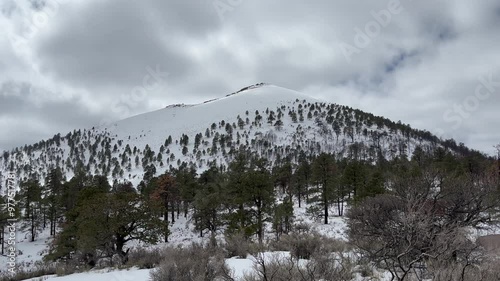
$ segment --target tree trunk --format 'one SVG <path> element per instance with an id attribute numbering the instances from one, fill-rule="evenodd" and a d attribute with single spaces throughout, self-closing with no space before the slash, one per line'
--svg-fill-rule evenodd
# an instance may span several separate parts
<path id="1" fill-rule="evenodd" d="M 302 192 L 301 193 L 302 188 L 300 186 L 298 189 L 298 204 L 299 208 L 301 208 L 301 204 Z"/>
<path id="2" fill-rule="evenodd" d="M 35 238 L 35 225 L 34 214 L 34 210 L 33 213 L 31 215 L 31 242 L 34 242 Z"/>
<path id="3" fill-rule="evenodd" d="M 168 213 L 168 202 L 169 201 L 165 200 L 164 205 L 165 210 L 164 211 L 164 215 L 165 233 L 165 238 L 164 242 L 168 242 L 169 230 Z"/>
<path id="4" fill-rule="evenodd" d="M 322 196 L 324 208 L 324 224 L 328 224 L 328 207 L 327 192 L 326 183 L 323 183 L 323 188 L 322 186 L 323 192 Z"/>
<path id="5" fill-rule="evenodd" d="M 262 212 L 262 204 L 261 200 L 258 200 L 257 207 L 257 215 L 258 233 L 258 237 L 259 243 L 261 246 L 263 239 L 263 231 Z"/>
<path id="6" fill-rule="evenodd" d="M 1 254 L 3 257 L 4 253 L 4 241 L 5 237 L 4 235 L 5 227 L 2 223 L 0 235 L 0 240 Z"/>
<path id="7" fill-rule="evenodd" d="M 244 215 L 244 211 L 243 204 L 241 204 L 239 205 L 240 219 L 240 230 L 242 231 L 244 228 L 245 220 Z"/>
<path id="8" fill-rule="evenodd" d="M 217 213 L 214 209 L 212 213 L 212 218 L 211 229 L 212 235 L 215 235 L 216 229 L 217 231 L 216 227 Z"/>
<path id="9" fill-rule="evenodd" d="M 188 214 L 188 203 L 186 202 L 184 202 L 184 218 L 188 219 L 187 218 Z"/>
<path id="10" fill-rule="evenodd" d="M 50 225 L 50 235 L 53 236 L 55 235 L 56 224 L 56 220 L 55 209 L 53 206 L 50 211 L 50 219 L 49 217 Z"/>
<path id="11" fill-rule="evenodd" d="M 175 211 L 174 202 L 171 202 L 171 219 L 172 223 L 175 223 Z"/>
<path id="12" fill-rule="evenodd" d="M 128 255 L 129 249 L 126 250 L 128 251 L 123 251 L 123 248 L 125 244 L 124 238 L 122 236 L 118 235 L 116 241 L 116 253 L 119 255 L 122 265 L 126 263 L 128 260 Z"/>

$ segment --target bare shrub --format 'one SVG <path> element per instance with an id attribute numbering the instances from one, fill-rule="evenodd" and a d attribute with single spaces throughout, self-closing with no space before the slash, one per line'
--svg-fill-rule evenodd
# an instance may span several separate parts
<path id="1" fill-rule="evenodd" d="M 89 270 L 89 268 L 76 263 L 77 262 L 67 262 L 63 263 L 59 263 L 56 267 L 56 275 L 59 276 L 63 276 L 68 275 L 87 270 Z"/>
<path id="2" fill-rule="evenodd" d="M 252 251 L 252 243 L 245 238 L 244 234 L 240 233 L 234 233 L 236 234 L 229 235 L 225 237 L 225 240 L 224 249 L 226 253 L 226 257 L 228 258 L 235 257 L 242 258 L 246 258 L 247 254 L 251 253 Z"/>
<path id="3" fill-rule="evenodd" d="M 495 281 L 500 280 L 500 261 L 497 259 L 492 260 L 484 261 L 478 268 L 479 274 L 476 275 L 476 279 L 474 280 L 483 281 Z M 475 279 L 470 279 L 473 280 Z"/>
<path id="4" fill-rule="evenodd" d="M 323 236 L 316 232 L 294 232 L 288 235 L 283 235 L 280 240 L 274 244 L 274 247 L 280 250 L 285 250 L 290 251 L 292 256 L 299 259 L 310 259 L 315 253 L 319 252 L 325 252 L 329 253 L 336 252 L 342 252 L 346 250 L 346 244 L 342 241 L 327 237 Z"/>
<path id="5" fill-rule="evenodd" d="M 348 211 L 348 234 L 351 243 L 360 249 L 361 254 L 381 268 L 388 270 L 396 280 L 407 280 L 413 278 L 421 279 L 434 274 L 443 280 L 462 280 L 478 262 L 475 258 L 477 254 L 477 247 L 473 246 L 462 231 L 463 229 L 491 223 L 500 197 L 491 195 L 496 193 L 496 184 L 487 178 L 482 178 L 472 175 L 462 175 L 458 177 L 446 177 L 435 171 L 430 170 L 391 179 L 391 188 L 394 193 L 369 198 Z M 455 279 L 457 273 L 460 279 Z"/>
<path id="6" fill-rule="evenodd" d="M 303 221 L 298 221 L 294 226 L 294 230 L 297 232 L 302 233 L 306 233 L 311 231 L 311 225 Z"/>
<path id="7" fill-rule="evenodd" d="M 144 248 L 136 248 L 129 253 L 129 258 L 126 266 L 136 266 L 142 269 L 148 269 L 153 268 L 159 265 L 164 258 L 162 254 L 160 249 L 157 248 L 148 250 Z"/>
<path id="8" fill-rule="evenodd" d="M 190 247 L 184 248 L 167 248 L 164 252 L 165 259 L 161 263 L 159 267 L 151 271 L 150 276 L 153 281 L 205 281 L 226 280 L 230 280 L 229 271 L 227 267 L 222 253 L 215 248 L 205 247 L 201 245 L 193 243 Z"/>
<path id="9" fill-rule="evenodd" d="M 441 267 L 437 268 L 432 267 L 432 275 L 428 276 L 434 281 L 446 281 L 450 280 L 463 281 L 496 281 L 500 280 L 500 262 L 497 260 L 485 259 L 480 263 L 476 264 L 476 263 L 467 264 L 463 262 L 457 263 L 450 263 L 446 266 Z"/>
<path id="10" fill-rule="evenodd" d="M 325 280 L 334 280 L 343 281 L 352 280 L 354 276 L 354 264 L 350 258 L 344 254 L 330 253 L 324 253 L 313 256 L 309 261 L 300 260 L 290 256 L 274 255 L 265 259 L 263 254 L 257 255 L 254 267 L 255 272 L 244 277 L 243 281 L 255 281 L 259 280 L 276 281 L 302 281 Z"/>
<path id="11" fill-rule="evenodd" d="M 368 277 L 372 277 L 374 275 L 374 271 L 372 265 L 371 267 L 369 263 L 361 263 L 360 265 L 358 260 L 358 267 L 357 271 L 360 275 L 360 276 L 364 278 Z"/>
<path id="12" fill-rule="evenodd" d="M 300 274 L 298 261 L 290 256 L 289 257 L 279 256 L 273 256 L 267 259 L 261 254 L 258 254 L 254 263 L 254 273 L 246 274 L 243 279 L 245 281 L 258 281 L 262 280 L 275 281 L 288 280 L 292 281 L 311 280 L 307 279 Z"/>
<path id="13" fill-rule="evenodd" d="M 0 281 L 13 281 L 24 280 L 43 276 L 47 275 L 51 275 L 56 273 L 56 265 L 53 263 L 47 263 L 37 262 L 34 268 L 30 269 L 23 269 L 18 271 L 14 274 L 7 272 L 0 272 Z"/>

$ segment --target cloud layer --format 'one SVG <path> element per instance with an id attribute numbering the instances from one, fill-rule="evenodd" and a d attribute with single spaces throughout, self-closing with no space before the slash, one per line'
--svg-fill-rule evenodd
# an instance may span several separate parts
<path id="1" fill-rule="evenodd" d="M 302 1 L 226 0 L 162 1 L 74 0 L 5 0 L 0 5 L 0 25 L 6 36 L 0 37 L 0 128 L 0 149 L 8 149 L 77 128 L 97 126 L 103 120 L 114 120 L 157 109 L 172 103 L 193 103 L 224 95 L 249 84 L 266 82 L 300 91 L 315 97 L 361 109 L 434 132 L 488 153 L 493 153 L 493 145 L 500 142 L 499 122 L 500 92 L 500 34 L 496 28 L 500 20 L 500 2 L 491 0 L 474 3 L 464 0 L 446 1 L 376 0 L 361 4 L 348 1 L 317 0 L 313 4 Z"/>

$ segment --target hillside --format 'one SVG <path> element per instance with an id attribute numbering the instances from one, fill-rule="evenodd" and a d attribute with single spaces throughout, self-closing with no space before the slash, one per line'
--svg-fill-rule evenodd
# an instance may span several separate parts
<path id="1" fill-rule="evenodd" d="M 315 155 L 321 152 L 330 152 L 339 156 L 372 161 L 410 156 L 418 145 L 426 152 L 442 147 L 461 153 L 470 152 L 464 145 L 457 146 L 453 140 L 443 141 L 426 131 L 415 130 L 409 126 L 351 108 L 314 99 L 295 91 L 261 83 L 217 99 L 194 105 L 172 105 L 162 109 L 128 118 L 103 127 L 88 129 L 78 129 L 65 135 L 57 134 L 51 139 L 3 152 L 0 161 L 0 174 L 5 175 L 6 171 L 14 171 L 20 179 L 34 173 L 43 181 L 50 169 L 59 165 L 67 179 L 71 178 L 77 165 L 95 174 L 106 174 L 109 180 L 128 180 L 137 185 L 148 167 L 160 173 L 171 167 L 177 167 L 183 164 L 196 165 L 199 171 L 205 170 L 210 164 L 225 165 L 235 150 L 242 148 L 258 152 L 273 162 L 287 156 L 294 162 L 302 151 L 307 155 Z"/>
<path id="2" fill-rule="evenodd" d="M 383 263 L 349 267 L 344 273 L 344 263 L 354 265 L 361 261 L 354 257 L 355 249 L 345 245 L 346 240 L 368 257 L 372 246 L 385 245 L 399 253 L 410 236 L 419 241 L 423 234 L 435 229 L 423 244 L 408 242 L 414 250 L 407 253 L 423 262 L 428 249 L 441 250 L 442 237 L 450 237 L 444 243 L 454 243 L 456 235 L 475 238 L 485 226 L 498 227 L 491 218 L 500 202 L 493 194 L 498 190 L 493 162 L 453 140 L 442 141 L 428 132 L 413 129 L 409 126 L 351 108 L 314 99 L 300 93 L 271 85 L 257 84 L 220 98 L 194 105 L 177 104 L 152 112 L 125 119 L 104 127 L 80 130 L 4 153 L 1 163 L 2 172 L 13 171 L 18 177 L 18 214 L 0 208 L 4 231 L 8 217 L 19 217 L 16 241 L 18 269 L 37 272 L 30 276 L 53 274 L 65 269 L 52 262 L 66 261 L 70 273 L 82 265 L 93 269 L 91 275 L 104 275 L 94 270 L 125 264 L 141 268 L 162 267 L 184 262 L 181 257 L 191 259 L 193 251 L 209 260 L 214 257 L 241 281 L 245 271 L 253 271 L 261 256 L 281 254 L 299 270 L 304 266 L 318 267 L 323 262 L 331 267 L 310 280 L 340 280 L 327 274 L 346 274 L 346 280 L 363 280 L 364 272 L 381 280 L 399 272 Z M 144 279 L 149 271 L 132 270 Z M 160 265 L 161 255 L 180 257 L 168 259 Z M 71 274 L 70 278 L 87 278 L 86 274 Z M 193 243 L 204 243 L 206 248 L 198 248 Z M 416 225 L 423 225 L 417 232 L 412 229 Z M 452 245 L 457 249 L 470 244 Z M 435 256 L 454 254 L 446 251 Z M 332 263 L 337 254 L 342 259 Z M 380 243 L 372 244 L 375 235 Z M 369 258 L 374 261 L 380 257 L 374 255 Z M 430 211 L 423 207 L 432 204 Z"/>

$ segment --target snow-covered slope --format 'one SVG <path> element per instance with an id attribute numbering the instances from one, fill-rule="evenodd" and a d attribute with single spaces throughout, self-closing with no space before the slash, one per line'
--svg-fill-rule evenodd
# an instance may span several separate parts
<path id="1" fill-rule="evenodd" d="M 214 122 L 218 123 L 223 120 L 227 123 L 232 123 L 237 121 L 237 116 L 246 117 L 244 112 L 249 111 L 253 115 L 257 110 L 263 114 L 267 109 L 274 110 L 279 106 L 293 104 L 296 100 L 312 102 L 320 102 L 314 99 L 295 91 L 271 85 L 263 85 L 263 86 L 232 94 L 225 97 L 194 105 L 179 105 L 169 106 L 166 108 L 122 120 L 104 128 L 113 137 L 124 140 L 131 136 L 131 143 L 142 149 L 147 143 L 152 147 L 159 147 L 165 142 L 165 138 L 170 134 L 174 140 L 179 139 L 182 134 L 193 136 L 198 133 L 204 133 L 207 128 Z"/>
<path id="2" fill-rule="evenodd" d="M 263 112 L 267 109 L 273 110 L 278 106 L 291 104 L 297 100 L 306 100 L 309 102 L 320 102 L 301 93 L 272 85 L 266 85 L 229 95 L 221 98 L 194 105 L 179 105 L 167 106 L 166 108 L 125 119 L 108 126 L 111 133 L 115 133 L 122 137 L 130 135 L 136 135 L 146 131 L 154 131 L 158 135 L 171 134 L 172 132 L 195 133 L 207 129 L 207 122 L 217 122 L 222 120 L 231 121 L 235 121 L 238 115 L 244 116 L 246 110 L 251 111 L 253 113 L 257 110 Z M 161 139 L 162 143 L 165 139 Z"/>
<path id="3" fill-rule="evenodd" d="M 211 164 L 224 165 L 231 160 L 231 154 L 238 149 L 249 149 L 267 158 L 273 163 L 287 157 L 294 162 L 302 152 L 308 155 L 323 152 L 335 153 L 339 157 L 348 157 L 374 161 L 383 157 L 387 159 L 399 156 L 410 156 L 417 145 L 427 151 L 443 145 L 441 140 L 426 131 L 413 130 L 409 126 L 351 108 L 314 99 L 295 91 L 267 84 L 257 84 L 220 98 L 194 105 L 174 105 L 152 112 L 132 117 L 98 128 L 75 130 L 64 136 L 59 134 L 48 140 L 3 152 L 0 158 L 0 173 L 5 177 L 7 171 L 14 171 L 19 179 L 33 173 L 43 181 L 49 170 L 57 166 L 61 168 L 68 179 L 72 177 L 74 169 L 79 165 L 94 174 L 107 174 L 110 180 L 129 180 L 136 186 L 142 178 L 145 168 L 154 166 L 158 175 L 170 168 L 176 168 L 183 163 L 196 166 L 200 172 Z"/>

